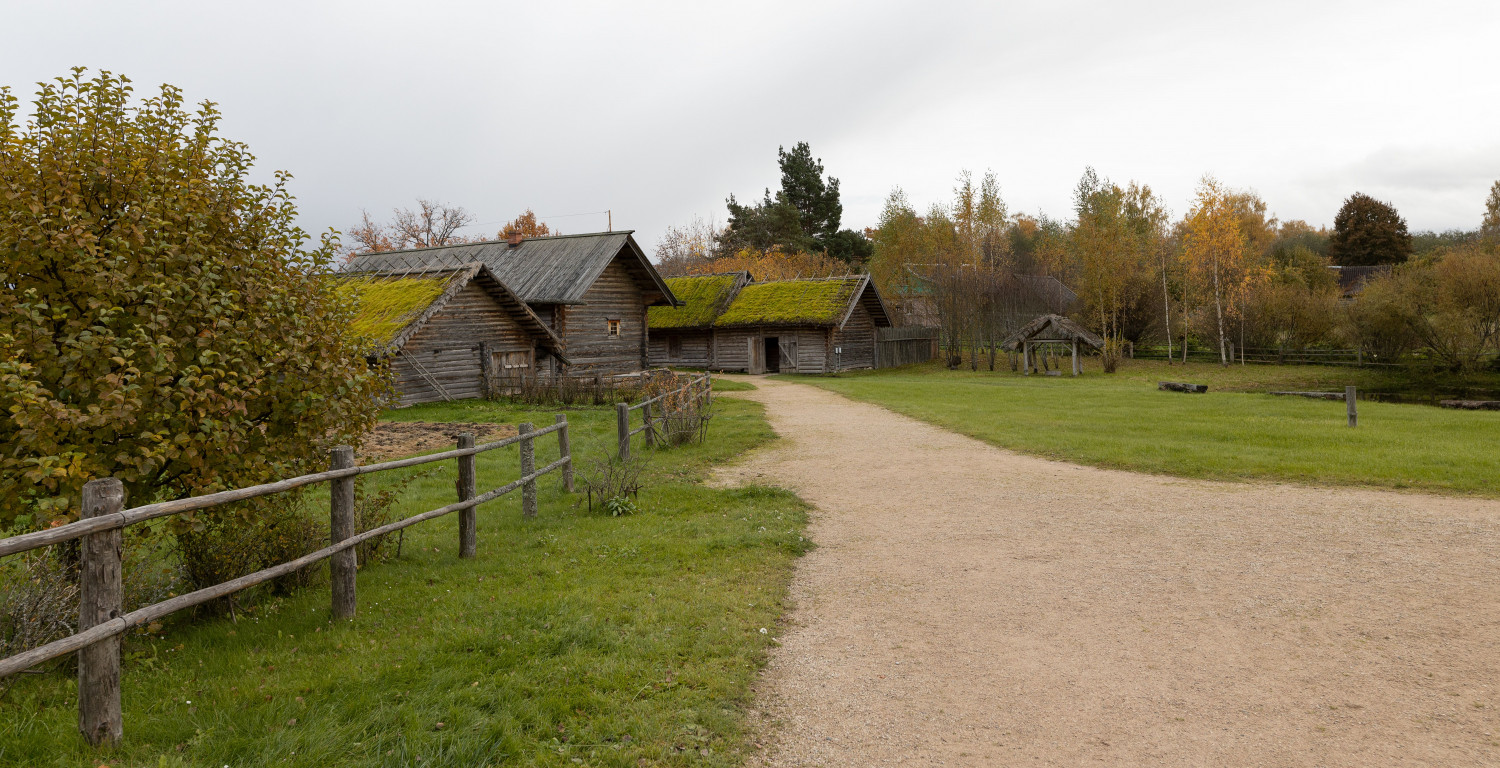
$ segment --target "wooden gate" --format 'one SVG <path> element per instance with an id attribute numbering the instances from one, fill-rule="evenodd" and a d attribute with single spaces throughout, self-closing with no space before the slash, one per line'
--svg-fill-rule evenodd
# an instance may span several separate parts
<path id="1" fill-rule="evenodd" d="M 779 364 L 779 372 L 797 372 L 797 342 L 795 337 L 783 337 L 778 338 L 779 353 L 780 357 Z"/>

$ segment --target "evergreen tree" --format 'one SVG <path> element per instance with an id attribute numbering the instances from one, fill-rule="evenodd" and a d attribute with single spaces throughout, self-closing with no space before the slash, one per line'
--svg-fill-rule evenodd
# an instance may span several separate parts
<path id="1" fill-rule="evenodd" d="M 842 214 L 842 205 L 839 198 L 839 180 L 835 178 L 824 179 L 824 167 L 820 160 L 812 157 L 809 145 L 805 142 L 798 142 L 790 152 L 778 147 L 778 161 L 781 172 L 781 189 L 777 199 L 791 204 L 799 213 L 803 232 L 811 239 L 824 240 L 838 232 Z"/>
<path id="2" fill-rule="evenodd" d="M 856 231 L 839 229 L 842 215 L 838 179 L 824 176 L 825 171 L 820 159 L 813 158 L 807 142 L 800 142 L 790 151 L 778 147 L 778 161 L 781 172 L 781 188 L 773 196 L 768 188 L 759 204 L 740 204 L 732 194 L 728 199 L 729 221 L 719 240 L 720 255 L 731 255 L 747 248 L 764 251 L 776 248 L 790 252 L 822 252 L 851 264 L 862 265 L 873 255 L 874 246 L 864 235 Z"/>
<path id="3" fill-rule="evenodd" d="M 1400 263 L 1408 258 L 1412 251 L 1412 242 L 1406 223 L 1393 206 L 1360 193 L 1356 193 L 1346 200 L 1336 217 L 1334 231 L 1328 242 L 1328 255 L 1335 264 L 1343 266 L 1367 266 Z"/>

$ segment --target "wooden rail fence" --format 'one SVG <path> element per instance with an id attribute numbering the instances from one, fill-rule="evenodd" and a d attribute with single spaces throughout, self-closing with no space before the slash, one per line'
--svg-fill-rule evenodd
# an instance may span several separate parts
<path id="1" fill-rule="evenodd" d="M 654 447 L 658 441 L 657 427 L 670 415 L 666 411 L 653 416 L 652 404 L 670 402 L 672 396 L 685 393 L 711 407 L 712 401 L 712 376 L 706 373 L 690 379 L 686 385 L 647 399 L 633 405 L 621 402 L 616 404 L 618 455 L 623 460 L 629 460 L 631 437 L 643 433 L 646 447 Z M 631 429 L 631 411 L 642 410 L 642 422 L 640 427 Z"/>
<path id="2" fill-rule="evenodd" d="M 537 515 L 537 479 L 560 469 L 564 491 L 574 491 L 573 467 L 566 416 L 559 414 L 552 426 L 534 430 L 530 423 L 519 424 L 516 436 L 476 446 L 472 435 L 460 435 L 457 450 L 357 467 L 352 448 L 343 445 L 331 451 L 330 470 L 255 486 L 126 509 L 123 485 L 117 478 L 94 479 L 83 487 L 81 520 L 70 524 L 0 540 L 0 557 L 81 538 L 80 624 L 78 633 L 0 660 L 0 678 L 70 653 L 78 652 L 79 729 L 91 745 L 119 743 L 123 736 L 120 690 L 122 634 L 178 611 L 281 577 L 325 559 L 330 560 L 332 614 L 337 618 L 351 618 L 356 612 L 355 576 L 357 544 L 458 511 L 459 557 L 474 557 L 477 547 L 475 508 L 519 489 L 522 493 L 522 515 L 528 519 Z M 330 545 L 283 564 L 124 613 L 122 574 L 122 532 L 126 526 L 157 518 L 274 494 L 323 482 L 330 483 Z M 458 460 L 457 502 L 363 532 L 355 532 L 354 483 L 357 476 L 450 460 Z M 477 454 L 518 444 L 521 478 L 481 494 L 477 493 Z M 535 465 L 535 440 L 549 433 L 558 434 L 559 458 L 538 470 Z"/>

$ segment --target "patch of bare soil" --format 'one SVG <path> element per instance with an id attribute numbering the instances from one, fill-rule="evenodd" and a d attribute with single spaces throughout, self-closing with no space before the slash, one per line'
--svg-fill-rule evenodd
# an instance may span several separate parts
<path id="1" fill-rule="evenodd" d="M 1311 766 L 1500 765 L 1500 502 L 1358 489 L 1196 481 L 1082 467 L 1020 455 L 809 386 L 759 379 L 757 391 L 729 394 L 763 402 L 782 442 L 721 473 L 720 482 L 758 482 L 788 487 L 816 506 L 809 534 L 820 547 L 800 561 L 792 589 L 796 607 L 756 691 L 766 748 L 751 761 L 762 766 L 973 765 Z"/>
<path id="2" fill-rule="evenodd" d="M 481 423 L 381 422 L 366 439 L 360 454 L 366 463 L 400 458 L 418 453 L 445 448 L 455 448 L 458 436 L 463 433 L 472 433 L 478 443 L 506 438 L 518 434 L 514 425 Z"/>

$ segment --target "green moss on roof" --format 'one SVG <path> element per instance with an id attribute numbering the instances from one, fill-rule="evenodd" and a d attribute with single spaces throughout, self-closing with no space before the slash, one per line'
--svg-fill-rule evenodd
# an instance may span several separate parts
<path id="1" fill-rule="evenodd" d="M 747 285 L 714 324 L 719 327 L 766 325 L 837 325 L 843 317 L 862 282 L 860 277 L 847 278 L 780 281 Z"/>
<path id="2" fill-rule="evenodd" d="M 724 307 L 725 302 L 738 279 L 738 274 L 715 275 L 668 278 L 665 282 L 674 295 L 685 304 L 681 307 L 650 307 L 648 311 L 648 327 L 653 329 L 704 328 L 712 325 L 716 316 Z"/>
<path id="3" fill-rule="evenodd" d="M 343 295 L 351 297 L 356 301 L 356 315 L 351 325 L 351 331 L 374 346 L 388 346 L 399 333 L 424 313 L 449 285 L 451 273 L 431 276 L 361 279 L 355 278 L 342 280 L 337 290 Z"/>

